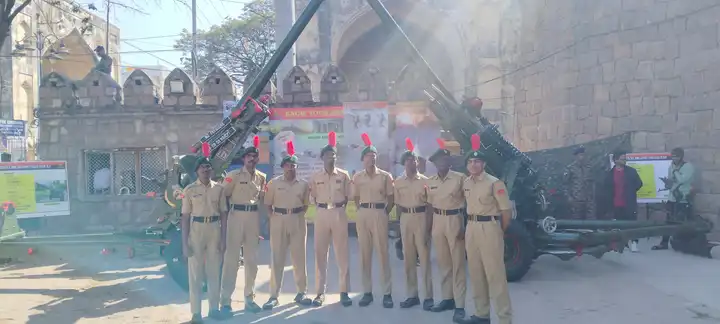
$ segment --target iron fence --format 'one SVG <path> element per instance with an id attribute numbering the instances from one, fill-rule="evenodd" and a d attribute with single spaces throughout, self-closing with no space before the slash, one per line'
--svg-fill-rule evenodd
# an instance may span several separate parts
<path id="1" fill-rule="evenodd" d="M 157 191 L 156 185 L 153 181 L 163 174 L 167 167 L 165 148 L 156 147 L 152 148 L 142 148 L 120 149 L 109 151 L 85 150 L 85 162 L 86 194 L 95 196 L 110 195 L 134 195 Z"/>

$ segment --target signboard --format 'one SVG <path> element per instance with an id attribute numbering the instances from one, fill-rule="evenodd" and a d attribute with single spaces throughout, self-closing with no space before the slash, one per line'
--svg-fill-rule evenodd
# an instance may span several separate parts
<path id="1" fill-rule="evenodd" d="M 670 153 L 626 153 L 627 165 L 634 168 L 638 173 L 643 183 L 643 185 L 637 193 L 637 199 L 638 203 L 660 203 L 669 200 L 669 190 L 665 189 L 664 182 L 659 178 L 667 177 L 669 168 L 672 162 Z M 614 157 L 610 156 L 611 166 Z"/>
<path id="2" fill-rule="evenodd" d="M 345 103 L 343 108 L 344 114 L 343 121 L 345 133 L 346 144 L 350 146 L 347 162 L 345 166 L 350 172 L 362 170 L 361 154 L 364 147 L 361 137 L 361 133 L 367 133 L 378 151 L 378 157 L 377 166 L 385 170 L 390 170 L 392 163 L 391 153 L 392 145 L 389 140 L 389 134 L 390 122 L 387 102 L 352 102 L 350 103 Z"/>
<path id="3" fill-rule="evenodd" d="M 14 162 L 0 163 L 0 201 L 14 203 L 16 207 L 16 218 L 27 218 L 70 215 L 66 162 L 60 161 L 34 161 L 32 162 Z"/>
<path id="4" fill-rule="evenodd" d="M 288 141 L 292 141 L 298 158 L 297 176 L 302 179 L 307 179 L 312 173 L 322 169 L 323 165 L 319 155 L 322 148 L 328 144 L 327 134 L 331 131 L 337 132 L 338 154 L 340 160 L 347 154 L 344 152 L 346 148 L 342 145 L 344 136 L 343 131 L 343 106 L 329 106 L 327 107 L 290 108 L 274 108 L 270 117 L 270 131 L 273 137 L 273 141 L 271 150 L 274 157 L 275 174 L 282 174 L 279 162 L 287 155 L 286 146 Z M 339 160 L 338 165 L 342 166 L 344 162 Z"/>
<path id="5" fill-rule="evenodd" d="M 19 120 L 0 120 L 0 134 L 5 135 L 3 136 L 24 137 L 25 135 L 25 121 Z"/>

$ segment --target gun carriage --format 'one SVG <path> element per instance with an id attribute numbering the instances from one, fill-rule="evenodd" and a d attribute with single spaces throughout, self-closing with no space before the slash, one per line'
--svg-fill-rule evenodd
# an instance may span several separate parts
<path id="1" fill-rule="evenodd" d="M 596 220 L 592 221 L 558 220 L 548 214 L 548 202 L 545 197 L 545 190 L 538 180 L 538 174 L 532 167 L 532 160 L 503 137 L 496 126 L 489 122 L 473 102 L 458 103 L 436 75 L 420 53 L 379 0 L 366 0 L 387 29 L 398 33 L 409 49 L 414 60 L 425 64 L 429 87 L 424 91 L 431 103 L 431 108 L 444 129 L 448 130 L 464 151 L 471 148 L 470 138 L 474 134 L 481 134 L 482 149 L 487 157 L 487 171 L 505 182 L 515 206 L 512 222 L 505 235 L 505 258 L 508 280 L 517 282 L 526 274 L 537 257 L 544 254 L 554 255 L 564 260 L 587 254 L 600 258 L 605 253 L 611 251 L 623 252 L 626 242 L 633 239 L 665 235 L 674 235 L 673 248 L 679 251 L 710 257 L 711 246 L 704 237 L 711 229 L 711 223 L 699 217 L 694 217 L 685 222 L 671 222 Z M 203 155 L 207 155 L 216 171 L 221 173 L 230 159 L 236 155 L 250 136 L 258 132 L 259 124 L 270 115 L 267 98 L 260 98 L 260 93 L 324 0 L 311 0 L 267 64 L 248 88 L 232 113 L 190 148 L 193 154 L 176 157 L 173 169 L 168 171 L 163 181 L 158 181 L 163 202 L 170 208 L 158 221 L 158 226 L 136 233 L 114 233 L 91 237 L 86 243 L 111 243 L 119 239 L 148 241 L 159 245 L 172 278 L 183 288 L 187 288 L 187 266 L 182 257 L 179 217 L 181 189 L 196 179 L 191 167 Z M 14 238 L 1 244 L 56 242 L 58 238 Z M 77 235 L 72 240 L 79 241 Z"/>

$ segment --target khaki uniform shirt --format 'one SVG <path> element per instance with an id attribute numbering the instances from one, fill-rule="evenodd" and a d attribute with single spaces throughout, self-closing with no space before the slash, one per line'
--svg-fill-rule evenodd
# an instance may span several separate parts
<path id="1" fill-rule="evenodd" d="M 499 216 L 501 211 L 506 210 L 511 210 L 512 206 L 509 198 L 505 184 L 497 178 L 484 172 L 481 175 L 468 177 L 464 182 L 463 186 L 465 198 L 467 203 L 467 215 L 495 216 Z"/>
<path id="2" fill-rule="evenodd" d="M 351 179 L 347 171 L 336 167 L 331 174 L 324 170 L 324 169 L 311 175 L 309 182 L 311 196 L 315 204 L 327 204 L 331 205 L 346 202 L 351 196 Z"/>
<path id="3" fill-rule="evenodd" d="M 241 169 L 232 171 L 225 180 L 223 185 L 224 185 L 226 194 L 230 199 L 230 204 L 247 205 L 253 205 L 258 204 L 266 184 L 266 174 L 257 170 L 252 175 L 244 166 Z"/>
<path id="4" fill-rule="evenodd" d="M 404 174 L 395 180 L 394 187 L 394 197 L 396 205 L 406 208 L 413 208 L 426 206 L 428 202 L 427 185 L 427 177 L 419 173 L 411 178 Z"/>
<path id="5" fill-rule="evenodd" d="M 278 208 L 290 209 L 309 205 L 309 195 L 310 191 L 308 183 L 305 181 L 297 178 L 292 181 L 287 181 L 284 176 L 279 176 L 274 178 L 268 183 L 265 195 L 265 204 Z"/>
<path id="6" fill-rule="evenodd" d="M 442 178 L 438 175 L 434 175 L 427 180 L 428 186 L 428 202 L 435 208 L 443 210 L 463 209 L 465 205 L 465 198 L 463 190 L 464 181 L 467 177 L 461 173 L 453 171 L 449 171 L 445 178 Z"/>
<path id="7" fill-rule="evenodd" d="M 387 203 L 387 197 L 394 195 L 393 182 L 393 178 L 391 174 L 386 171 L 377 168 L 374 176 L 369 176 L 365 170 L 356 173 L 354 177 L 353 176 L 352 187 L 353 197 L 359 197 L 360 203 Z"/>
<path id="8" fill-rule="evenodd" d="M 204 185 L 198 180 L 188 186 L 183 190 L 182 207 L 181 213 L 188 214 L 193 217 L 208 217 L 217 216 L 228 211 L 225 196 L 224 187 L 216 182 L 210 181 L 209 185 Z"/>

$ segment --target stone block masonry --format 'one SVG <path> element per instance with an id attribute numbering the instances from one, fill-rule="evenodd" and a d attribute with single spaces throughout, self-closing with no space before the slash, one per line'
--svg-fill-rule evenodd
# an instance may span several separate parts
<path id="1" fill-rule="evenodd" d="M 653 152 L 668 151 L 674 147 L 685 147 L 687 157 L 700 171 L 697 182 L 699 193 L 695 200 L 697 212 L 717 222 L 720 205 L 720 0 L 685 1 L 681 0 L 551 0 L 543 1 L 519 0 L 522 13 L 519 51 L 515 65 L 527 67 L 508 77 L 516 88 L 515 109 L 520 137 L 517 141 L 523 150 L 541 149 L 579 143 L 625 132 L 634 132 L 633 147 L 637 152 Z"/>

